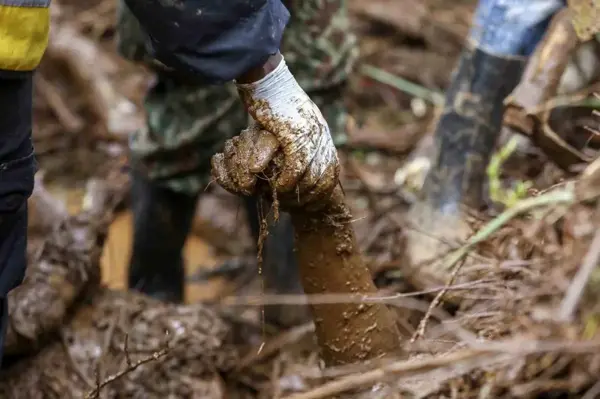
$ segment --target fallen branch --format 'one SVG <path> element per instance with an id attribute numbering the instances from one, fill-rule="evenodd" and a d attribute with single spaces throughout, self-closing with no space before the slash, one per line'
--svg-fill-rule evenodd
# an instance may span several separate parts
<path id="1" fill-rule="evenodd" d="M 91 293 L 100 283 L 100 261 L 107 231 L 113 217 L 113 213 L 122 201 L 128 191 L 128 176 L 118 167 L 114 172 L 110 173 L 102 185 L 90 185 L 88 193 L 90 207 L 80 214 L 68 217 L 59 205 L 53 205 L 51 197 L 44 198 L 40 185 L 34 193 L 34 198 L 42 198 L 41 206 L 47 203 L 50 219 L 40 219 L 41 226 L 37 228 L 46 232 L 45 240 L 37 259 L 30 259 L 24 282 L 9 293 L 8 298 L 10 320 L 4 345 L 5 354 L 25 354 L 37 350 L 42 343 L 62 326 L 66 317 L 82 293 Z"/>
<path id="2" fill-rule="evenodd" d="M 395 154 L 405 154 L 412 150 L 423 135 L 426 129 L 426 123 L 412 123 L 403 126 L 397 129 L 388 129 L 373 127 L 367 127 L 355 130 L 349 133 L 347 141 L 340 146 L 347 147 L 354 149 L 360 149 L 377 150 Z"/>
<path id="3" fill-rule="evenodd" d="M 422 338 L 424 336 L 426 327 L 429 319 L 430 319 L 433 311 L 441 302 L 443 297 L 449 289 L 454 283 L 459 273 L 464 262 L 458 263 L 452 272 L 449 280 L 447 284 L 433 299 L 427 312 L 423 318 L 420 322 L 418 327 L 414 334 L 411 338 L 410 343 L 414 343 L 418 339 Z"/>
<path id="4" fill-rule="evenodd" d="M 166 344 L 164 348 L 159 351 L 155 352 L 151 355 L 141 359 L 134 363 L 131 361 L 127 346 L 127 335 L 126 337 L 124 351 L 127 363 L 127 367 L 119 372 L 108 377 L 101 382 L 97 382 L 96 387 L 85 395 L 85 399 L 99 398 L 100 393 L 103 388 L 135 370 L 139 367 L 147 363 L 158 360 L 167 354 L 170 349 L 168 343 Z"/>
<path id="5" fill-rule="evenodd" d="M 473 8 L 468 4 L 441 2 L 434 4 L 417 0 L 406 0 L 399 2 L 392 0 L 377 0 L 365 2 L 350 2 L 350 10 L 354 13 L 359 15 L 395 28 L 399 33 L 416 38 L 422 38 L 428 47 L 442 54 L 450 54 L 459 52 L 469 29 L 471 16 Z"/>

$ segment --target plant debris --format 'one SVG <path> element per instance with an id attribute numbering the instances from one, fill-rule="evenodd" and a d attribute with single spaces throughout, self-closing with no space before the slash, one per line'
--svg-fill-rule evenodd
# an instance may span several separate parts
<path id="1" fill-rule="evenodd" d="M 144 121 L 139 101 L 152 75 L 116 56 L 112 43 L 116 1 L 95 0 L 84 6 L 71 0 L 53 2 L 53 39 L 36 77 L 34 145 L 41 166 L 29 212 L 28 268 L 25 282 L 9 294 L 10 321 L 5 350 L 9 354 L 0 377 L 0 397 L 13 398 L 285 398 L 289 399 L 354 398 L 507 398 L 568 397 L 590 399 L 600 396 L 600 275 L 597 267 L 600 251 L 600 164 L 598 160 L 597 118 L 599 77 L 591 74 L 576 93 L 565 93 L 565 75 L 579 73 L 562 50 L 576 58 L 583 46 L 572 41 L 552 49 L 561 65 L 548 65 L 536 54 L 551 82 L 525 78 L 508 104 L 517 110 L 505 125 L 533 137 L 519 122 L 536 119 L 537 128 L 546 126 L 580 155 L 574 162 L 543 147 L 542 142 L 525 138 L 496 172 L 500 190 L 510 190 L 518 182 L 527 182 L 524 197 L 505 204 L 491 204 L 485 211 L 470 214 L 469 227 L 474 233 L 463 242 L 455 243 L 443 258 L 446 278 L 444 282 L 418 281 L 408 272 L 404 251 L 407 230 L 420 228 L 405 224 L 406 213 L 427 162 L 415 170 L 406 166 L 422 152 L 440 110 L 436 100 L 447 85 L 468 26 L 475 1 L 462 0 L 452 3 L 435 0 L 403 2 L 349 0 L 353 25 L 361 36 L 362 66 L 353 76 L 348 102 L 352 114 L 347 141 L 340 143 L 341 178 L 356 237 L 379 291 L 367 294 L 313 292 L 308 295 L 263 295 L 258 274 L 252 281 L 237 285 L 232 297 L 217 296 L 203 303 L 171 305 L 101 285 L 101 257 L 111 222 L 128 201 L 126 134 Z M 401 356 L 355 364 L 323 368 L 313 322 L 283 330 L 262 323 L 261 306 L 279 304 L 313 305 L 330 310 L 347 304 L 391 307 L 402 335 Z M 234 234 L 214 235 L 216 251 L 223 256 L 253 256 L 246 242 Z M 237 228 L 241 215 L 220 193 L 204 203 Z M 574 31 L 589 36 L 596 31 L 595 21 L 577 20 Z M 57 186 L 86 194 L 75 199 L 57 194 Z M 425 233 L 439 238 L 442 227 Z M 596 2 L 576 2 L 588 8 Z M 538 89 L 525 93 L 523 86 Z"/>

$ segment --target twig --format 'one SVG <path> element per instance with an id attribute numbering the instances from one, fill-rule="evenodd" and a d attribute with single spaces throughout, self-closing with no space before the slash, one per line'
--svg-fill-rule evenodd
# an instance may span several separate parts
<path id="1" fill-rule="evenodd" d="M 133 363 L 129 355 L 128 346 L 129 338 L 129 334 L 127 334 L 125 335 L 124 348 L 124 352 L 126 357 L 126 361 L 127 367 L 132 367 Z"/>
<path id="2" fill-rule="evenodd" d="M 466 244 L 452 253 L 450 259 L 447 263 L 444 269 L 450 269 L 465 257 L 473 247 L 487 239 L 490 235 L 494 233 L 515 217 L 538 207 L 550 205 L 565 204 L 572 204 L 576 201 L 575 191 L 572 185 L 568 184 L 565 188 L 549 192 L 532 198 L 528 198 L 518 202 L 512 207 L 506 210 L 483 226 L 479 231 L 468 239 Z"/>
<path id="3" fill-rule="evenodd" d="M 452 352 L 454 354 L 462 353 L 466 351 L 474 351 L 483 354 L 492 355 L 496 354 L 507 355 L 514 355 L 518 357 L 551 353 L 554 355 L 561 354 L 588 354 L 600 350 L 600 342 L 590 341 L 558 340 L 542 340 L 530 339 L 525 336 L 521 335 L 516 337 L 504 340 L 494 341 L 479 341 L 475 339 L 470 339 L 466 348 Z M 390 367 L 395 369 L 395 365 L 412 364 L 417 360 L 406 360 L 385 364 L 381 366 L 381 363 L 375 364 L 368 362 L 324 369 L 312 370 L 302 373 L 302 376 L 309 379 L 318 380 L 325 378 L 342 378 L 348 376 L 372 371 L 379 366 L 383 368 Z M 445 359 L 445 356 L 440 356 L 439 359 Z M 425 361 L 432 358 L 422 359 Z M 382 359 L 378 361 L 384 361 L 387 359 Z M 437 356 L 432 359 L 437 359 Z"/>
<path id="4" fill-rule="evenodd" d="M 581 399 L 595 399 L 599 397 L 600 395 L 600 381 L 598 381 L 587 391 Z"/>
<path id="5" fill-rule="evenodd" d="M 561 304 L 558 316 L 558 321 L 567 322 L 571 320 L 582 296 L 590 276 L 600 260 L 600 228 L 596 230 L 596 231 L 593 239 L 580 267 L 572 281 Z"/>
<path id="6" fill-rule="evenodd" d="M 523 340 L 516 338 L 504 341 L 485 342 L 474 345 L 472 349 L 461 350 L 447 355 L 420 360 L 398 361 L 370 371 L 355 373 L 346 376 L 320 386 L 311 391 L 289 396 L 283 399 L 319 399 L 332 397 L 341 393 L 377 383 L 392 374 L 397 375 L 410 375 L 450 366 L 457 367 L 463 362 L 474 361 L 484 356 L 497 355 L 513 355 L 520 357 L 528 355 L 553 352 L 570 353 L 588 353 L 599 349 L 600 343 L 588 341 L 555 341 Z M 491 364 L 493 358 L 489 358 Z"/>
<path id="7" fill-rule="evenodd" d="M 309 295 L 297 294 L 271 294 L 259 295 L 233 296 L 224 298 L 220 303 L 223 306 L 253 306 L 276 305 L 304 305 L 354 303 L 384 303 L 391 304 L 404 298 L 410 298 L 425 295 L 438 293 L 441 291 L 470 290 L 476 288 L 480 284 L 489 283 L 488 279 L 479 281 L 467 282 L 450 286 L 441 286 L 419 291 L 389 295 L 373 294 L 375 295 L 363 294 L 333 293 L 329 294 L 313 294 Z"/>
<path id="8" fill-rule="evenodd" d="M 96 378 L 96 387 L 99 387 L 100 382 L 103 378 L 102 361 L 107 357 L 117 325 L 122 316 L 122 310 L 117 316 L 113 318 L 110 324 L 106 333 L 102 351 L 100 356 L 97 361 L 95 366 L 96 370 L 95 376 Z M 100 395 L 100 390 L 97 391 L 97 397 L 101 396 Z M 125 350 L 127 354 L 127 347 Z"/>
<path id="9" fill-rule="evenodd" d="M 134 363 L 132 363 L 127 352 L 125 356 L 127 360 L 128 366 L 124 369 L 119 372 L 108 377 L 103 381 L 101 383 L 97 383 L 95 388 L 86 394 L 85 399 L 90 399 L 98 397 L 100 392 L 102 388 L 110 384 L 124 376 L 132 372 L 142 365 L 143 365 L 152 361 L 156 361 L 167 354 L 170 349 L 168 342 L 165 347 L 159 351 L 155 352 L 151 355 L 147 357 L 141 359 Z"/>
<path id="10" fill-rule="evenodd" d="M 427 312 L 423 318 L 420 322 L 418 328 L 415 332 L 411 338 L 410 343 L 414 343 L 418 339 L 424 336 L 426 327 L 434 309 L 439 305 L 442 299 L 445 294 L 450 288 L 453 285 L 460 270 L 465 263 L 463 258 L 463 262 L 457 263 L 452 273 L 448 282 L 444 288 L 440 290 L 431 303 Z"/>
<path id="11" fill-rule="evenodd" d="M 101 390 L 100 388 L 101 380 L 101 373 L 100 366 L 98 363 L 96 367 L 95 377 L 96 387 L 96 391 L 94 395 L 93 396 L 94 399 L 99 399 Z"/>
<path id="12" fill-rule="evenodd" d="M 286 397 L 285 399 L 319 399 L 332 397 L 341 393 L 375 383 L 380 381 L 390 374 L 395 374 L 425 371 L 445 366 L 454 365 L 459 362 L 476 358 L 484 354 L 480 351 L 464 350 L 446 356 L 421 360 L 396 362 L 389 365 L 378 368 L 374 370 L 358 374 L 353 374 L 325 384 L 311 391 Z"/>
<path id="13" fill-rule="evenodd" d="M 363 65 L 360 69 L 360 73 L 368 77 L 381 83 L 386 84 L 408 94 L 428 101 L 437 106 L 443 105 L 444 101 L 444 96 L 440 93 L 429 89 L 409 81 L 386 71 L 371 65 Z"/>
<path id="14" fill-rule="evenodd" d="M 75 372 L 80 379 L 90 388 L 94 386 L 94 384 L 88 376 L 83 371 L 77 362 L 73 357 L 69 348 L 66 335 L 64 330 L 60 331 L 61 342 L 65 351 L 67 355 L 67 358 L 71 367 Z"/>
<path id="15" fill-rule="evenodd" d="M 300 340 L 309 333 L 314 332 L 314 324 L 311 322 L 287 330 L 264 345 L 263 349 L 260 353 L 256 353 L 254 350 L 240 360 L 235 370 L 241 370 L 246 368 L 251 365 L 272 355 L 282 348 Z"/>

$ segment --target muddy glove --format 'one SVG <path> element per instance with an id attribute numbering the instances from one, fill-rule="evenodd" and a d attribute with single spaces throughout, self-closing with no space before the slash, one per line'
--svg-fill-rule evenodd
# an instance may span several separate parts
<path id="1" fill-rule="evenodd" d="M 254 195 L 257 182 L 272 160 L 276 163 L 276 174 L 271 181 L 271 186 L 286 199 L 287 206 L 302 205 L 316 201 L 330 194 L 337 183 L 339 168 L 336 150 L 327 123 L 318 108 L 299 85 L 283 59 L 275 69 L 259 81 L 248 84 L 237 84 L 240 95 L 253 121 L 250 126 L 239 135 L 226 143 L 224 152 L 214 156 L 212 160 L 213 174 L 219 184 L 229 191 L 237 194 Z"/>

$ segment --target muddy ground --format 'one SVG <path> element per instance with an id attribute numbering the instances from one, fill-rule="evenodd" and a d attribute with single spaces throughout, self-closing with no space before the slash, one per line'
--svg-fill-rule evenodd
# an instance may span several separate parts
<path id="1" fill-rule="evenodd" d="M 399 397 L 466 398 L 600 398 L 600 339 L 598 335 L 598 276 L 594 268 L 599 256 L 597 191 L 599 167 L 594 163 L 598 142 L 589 130 L 597 127 L 591 106 L 581 107 L 582 98 L 592 103 L 599 78 L 593 75 L 576 94 L 551 92 L 566 108 L 542 121 L 565 140 L 547 157 L 547 141 L 522 141 L 498 174 L 507 192 L 520 180 L 529 181 L 525 203 L 512 204 L 508 216 L 499 203 L 470 221 L 479 234 L 456 250 L 456 262 L 448 265 L 448 284 L 426 287 L 407 276 L 404 246 L 407 224 L 403 218 L 419 187 L 425 166 L 418 155 L 426 154 L 439 103 L 467 31 L 474 1 L 349 1 L 353 25 L 361 39 L 361 60 L 353 76 L 347 102 L 352 115 L 348 136 L 340 145 L 343 184 L 358 241 L 381 295 L 375 298 L 310 297 L 314 303 L 368 300 L 387 303 L 397 316 L 407 358 L 322 371 L 312 323 L 282 331 L 261 323 L 261 306 L 271 303 L 303 303 L 303 298 L 261 296 L 259 273 L 251 267 L 221 276 L 207 274 L 226 259 L 252 259 L 252 245 L 239 200 L 212 184 L 200 200 L 192 232 L 184 249 L 188 275 L 197 277 L 186 285 L 186 306 L 165 305 L 125 291 L 131 234 L 131 213 L 127 210 L 126 135 L 142 123 L 140 101 L 152 75 L 116 56 L 113 44 L 115 1 L 95 0 L 82 8 L 76 1 L 53 2 L 53 39 L 36 79 L 34 139 L 40 167 L 37 190 L 31 202 L 29 269 L 25 284 L 11 294 L 11 322 L 7 343 L 12 362 L 0 380 L 0 396 L 10 398 L 318 398 L 341 397 L 390 398 Z M 556 166 L 575 158 L 570 174 Z M 519 113 L 506 125 L 519 131 Z M 477 260 L 462 268 L 460 260 L 467 255 Z M 536 131 L 523 131 L 521 137 L 535 138 Z"/>

